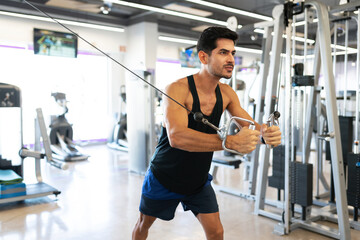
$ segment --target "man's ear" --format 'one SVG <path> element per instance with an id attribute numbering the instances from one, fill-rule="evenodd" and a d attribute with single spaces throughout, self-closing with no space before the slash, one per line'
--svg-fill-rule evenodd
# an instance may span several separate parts
<path id="1" fill-rule="evenodd" d="M 199 59 L 202 64 L 207 64 L 208 60 L 208 54 L 203 51 L 199 51 L 198 54 Z"/>

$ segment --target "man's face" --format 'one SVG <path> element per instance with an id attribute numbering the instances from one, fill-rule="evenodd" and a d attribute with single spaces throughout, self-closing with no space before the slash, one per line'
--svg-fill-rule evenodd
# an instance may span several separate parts
<path id="1" fill-rule="evenodd" d="M 213 75 L 220 78 L 227 78 L 227 79 L 231 78 L 234 67 L 234 62 L 235 64 L 234 57 L 236 50 L 235 52 L 234 42 L 231 40 L 222 38 L 217 40 L 217 46 L 216 48 L 212 50 L 211 54 L 208 58 L 208 71 Z"/>

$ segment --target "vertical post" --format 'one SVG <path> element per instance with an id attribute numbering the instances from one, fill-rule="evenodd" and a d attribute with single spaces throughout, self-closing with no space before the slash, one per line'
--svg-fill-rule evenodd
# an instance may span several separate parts
<path id="1" fill-rule="evenodd" d="M 268 85 L 266 87 L 267 90 L 265 98 L 265 116 L 269 116 L 274 107 L 272 99 L 274 95 L 276 95 L 279 67 L 280 58 L 283 42 L 282 36 L 284 28 L 283 19 L 283 5 L 278 5 L 273 9 L 274 25 L 274 37 L 272 43 L 272 53 L 270 61 L 270 69 L 267 81 Z M 265 146 L 261 146 L 259 173 L 260 177 L 256 187 L 256 198 L 254 211 L 257 215 L 260 209 L 264 209 L 266 190 L 267 181 L 268 177 L 269 159 L 270 149 L 266 148 Z"/>
<path id="2" fill-rule="evenodd" d="M 35 133 L 34 150 L 40 152 L 41 150 L 40 138 L 41 136 L 40 128 L 38 118 L 35 118 L 34 122 L 35 124 Z M 40 159 L 41 158 L 35 158 L 35 169 L 36 177 L 38 182 L 42 182 L 41 170 Z"/>
<path id="3" fill-rule="evenodd" d="M 304 62 L 303 60 L 304 68 L 304 75 L 308 75 L 306 73 L 307 66 L 306 68 L 307 49 L 308 32 L 308 8 L 305 7 L 304 12 L 304 22 L 305 20 L 304 27 L 304 55 L 303 53 L 304 57 Z"/>
<path id="4" fill-rule="evenodd" d="M 311 87 L 309 94 L 309 100 L 307 105 L 306 112 L 305 117 L 306 115 L 305 123 L 306 123 L 305 127 L 303 143 L 303 158 L 308 159 L 309 159 L 310 153 L 310 147 L 312 135 L 313 127 L 315 123 L 315 117 L 313 116 L 313 112 L 312 110 L 316 104 L 317 101 L 321 100 L 317 97 L 319 93 L 317 92 L 316 87 L 318 86 L 318 82 L 320 71 L 321 62 L 320 53 L 319 41 L 316 41 L 315 45 L 314 54 L 314 65 L 313 69 L 314 81 L 314 87 Z M 321 104 L 317 104 L 318 108 L 319 108 Z M 320 38 L 317 34 L 316 39 Z M 318 117 L 320 116 L 319 114 Z"/>
<path id="5" fill-rule="evenodd" d="M 308 4 L 310 4 L 316 8 L 319 21 L 318 24 L 318 33 L 320 45 L 320 51 L 322 66 L 324 77 L 327 81 L 325 84 L 327 114 L 329 126 L 329 132 L 333 134 L 334 137 L 330 139 L 330 147 L 332 159 L 332 168 L 334 176 L 334 183 L 336 199 L 336 205 L 338 217 L 338 222 L 340 237 L 341 240 L 351 239 L 350 232 L 349 216 L 347 206 L 347 199 L 345 187 L 345 181 L 343 163 L 340 128 L 339 123 L 339 119 L 337 115 L 335 84 L 331 61 L 331 43 L 329 19 L 327 8 L 323 3 L 312 1 Z"/>
<path id="6" fill-rule="evenodd" d="M 259 94 L 256 101 L 257 105 L 255 115 L 255 119 L 254 119 L 257 123 L 262 124 L 263 120 L 264 112 L 264 104 L 266 80 L 268 75 L 269 67 L 269 61 L 272 39 L 271 33 L 273 29 L 273 27 L 266 26 L 264 29 L 265 31 L 263 37 L 263 42 L 262 46 L 263 50 L 260 68 L 260 75 L 261 77 L 259 87 Z M 257 147 L 251 157 L 251 165 L 250 169 L 252 170 L 249 177 L 249 194 L 254 196 L 256 187 L 257 179 L 257 173 L 259 161 L 259 155 L 260 147 Z"/>
<path id="7" fill-rule="evenodd" d="M 347 88 L 348 76 L 347 72 L 348 68 L 348 34 L 349 24 L 349 20 L 345 20 L 345 44 L 344 69 L 344 88 L 343 95 L 344 93 L 343 107 L 343 111 L 342 115 L 344 116 L 348 115 L 346 114 L 347 96 Z"/>
<path id="8" fill-rule="evenodd" d="M 304 19 L 305 23 L 304 28 L 304 75 L 307 75 L 307 51 L 308 31 L 308 9 L 309 8 L 305 7 L 304 12 Z M 302 140 L 303 138 L 302 147 L 302 160 L 303 164 L 308 162 L 308 158 L 306 158 L 306 146 L 307 148 L 306 141 L 306 127 L 310 125 L 310 122 L 306 122 L 307 115 L 304 114 L 304 111 L 302 115 L 302 120 L 303 120 L 301 125 L 302 129 Z M 306 92 L 307 88 L 302 86 L 303 90 L 304 91 L 299 90 L 299 93 L 303 92 L 303 96 L 302 101 L 303 99 L 303 104 L 302 108 L 305 112 L 306 110 L 306 97 L 307 93 Z M 314 88 L 315 87 L 311 87 L 310 91 L 313 92 Z M 312 108 L 312 105 L 309 107 Z"/>
<path id="9" fill-rule="evenodd" d="M 292 136 L 291 121 L 292 117 L 291 115 L 292 95 L 291 84 L 292 86 L 291 75 L 291 67 L 292 69 L 291 59 L 292 51 L 295 51 L 295 49 L 292 49 L 291 44 L 292 19 L 289 19 L 289 26 L 286 27 L 286 48 L 285 81 L 285 102 L 287 103 L 287 107 L 285 109 L 285 132 L 289 133 L 285 135 L 285 171 L 284 190 L 285 194 L 284 205 L 284 226 L 285 234 L 288 234 L 290 231 L 290 220 L 292 216 L 290 206 L 291 199 L 290 188 L 291 184 L 290 180 L 291 180 L 290 162 L 293 156 L 291 148 L 292 144 Z"/>
<path id="10" fill-rule="evenodd" d="M 356 74 L 357 78 L 356 87 L 356 94 L 355 121 L 355 136 L 354 147 L 353 152 L 357 154 L 359 153 L 359 94 L 360 88 L 359 90 L 360 76 L 360 25 L 360 13 L 358 10 L 357 21 L 357 63 Z"/>
<path id="11" fill-rule="evenodd" d="M 337 55 L 336 57 L 337 51 L 337 46 L 336 48 L 337 44 L 337 22 L 335 22 L 334 25 L 334 32 L 333 37 L 334 35 L 334 40 L 333 47 L 334 45 L 333 56 L 334 54 L 333 61 L 333 70 L 334 78 L 336 78 L 336 65 Z"/>
<path id="12" fill-rule="evenodd" d="M 148 85 L 130 74 L 125 74 L 126 84 L 127 108 L 127 131 L 129 147 L 129 154 L 130 158 L 129 165 L 129 170 L 140 174 L 144 174 L 148 167 L 148 163 L 150 160 L 148 154 L 150 148 L 154 149 L 151 142 L 148 140 L 152 140 L 154 134 L 150 132 L 155 128 L 152 126 L 154 115 L 154 113 L 149 113 L 153 103 L 153 94 Z M 128 52 L 132 52 L 126 60 L 126 63 L 136 69 L 136 72 L 147 81 L 151 81 L 154 78 L 156 62 L 156 50 L 158 31 L 158 27 L 157 23 L 149 22 L 141 22 L 128 26 Z"/>

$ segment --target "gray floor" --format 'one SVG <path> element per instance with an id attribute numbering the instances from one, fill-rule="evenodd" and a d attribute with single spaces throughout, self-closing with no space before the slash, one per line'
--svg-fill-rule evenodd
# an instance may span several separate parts
<path id="1" fill-rule="evenodd" d="M 91 157 L 88 161 L 69 164 L 71 168 L 65 172 L 43 164 L 43 181 L 63 191 L 57 198 L 51 197 L 40 198 L 18 203 L 4 204 L 0 205 L 0 240 L 52 240 L 56 239 L 67 240 L 100 240 L 131 239 L 131 232 L 138 216 L 138 207 L 143 176 L 128 172 L 127 166 L 128 160 L 127 154 L 108 149 L 105 145 L 85 147 Z M 330 239 L 320 235 L 300 229 L 295 230 L 286 236 L 277 236 L 273 232 L 276 222 L 267 218 L 254 215 L 252 210 L 255 202 L 217 191 L 221 219 L 224 227 L 226 240 L 249 239 Z M 159 220 L 155 222 L 149 233 L 149 240 L 194 240 L 205 239 L 201 226 L 191 213 L 185 212 L 179 206 L 174 220 L 169 222 Z M 236 170 L 221 168 L 218 173 L 222 185 L 239 189 L 246 187 L 242 185 L 242 170 Z M 32 159 L 26 160 L 25 177 L 27 183 L 35 182 L 34 169 Z M 360 239 L 360 231 L 351 230 L 352 239 Z M 269 195 L 275 195 L 274 191 L 269 189 Z M 324 168 L 330 168 L 326 164 Z"/>

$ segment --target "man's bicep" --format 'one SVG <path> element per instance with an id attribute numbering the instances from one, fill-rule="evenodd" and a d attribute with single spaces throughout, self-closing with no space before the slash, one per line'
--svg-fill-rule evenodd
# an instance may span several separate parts
<path id="1" fill-rule="evenodd" d="M 187 111 L 181 107 L 179 106 L 175 106 L 176 103 L 169 103 L 165 108 L 165 124 L 168 129 L 170 129 L 176 127 L 187 127 L 188 120 L 187 117 Z"/>
<path id="2" fill-rule="evenodd" d="M 168 98 L 166 98 L 164 102 L 165 124 L 167 129 L 169 129 L 177 127 L 187 127 L 188 119 L 187 120 L 188 111 L 178 104 L 172 100 Z M 172 86 L 167 89 L 167 94 L 173 98 L 179 103 L 185 106 L 185 98 L 184 94 L 178 87 L 177 91 L 175 86 Z"/>

